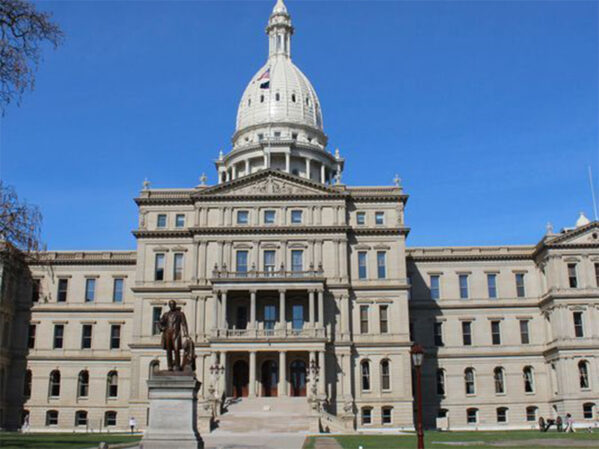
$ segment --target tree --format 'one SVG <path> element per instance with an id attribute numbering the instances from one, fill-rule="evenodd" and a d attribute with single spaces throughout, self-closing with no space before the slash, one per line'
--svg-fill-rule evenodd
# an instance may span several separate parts
<path id="1" fill-rule="evenodd" d="M 41 241 L 40 236 L 41 230 L 42 216 L 37 206 L 31 205 L 23 201 L 20 201 L 13 187 L 5 185 L 0 179 L 0 241 L 5 241 L 22 251 L 28 252 L 32 254 L 38 252 L 41 248 Z"/>
<path id="2" fill-rule="evenodd" d="M 13 100 L 20 101 L 24 92 L 33 89 L 35 80 L 34 73 L 38 66 L 41 56 L 41 51 L 43 43 L 51 43 L 55 48 L 62 42 L 63 33 L 57 24 L 51 22 L 51 13 L 38 11 L 34 5 L 28 1 L 22 0 L 0 0 L 0 109 L 4 110 L 7 105 Z"/>

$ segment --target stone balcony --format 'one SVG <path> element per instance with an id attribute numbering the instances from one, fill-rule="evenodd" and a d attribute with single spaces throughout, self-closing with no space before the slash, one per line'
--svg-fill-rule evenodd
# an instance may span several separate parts
<path id="1" fill-rule="evenodd" d="M 323 327 L 314 327 L 316 328 L 293 329 L 213 329 L 211 339 L 215 339 L 237 340 L 280 340 L 322 339 L 326 338 L 326 329 Z"/>

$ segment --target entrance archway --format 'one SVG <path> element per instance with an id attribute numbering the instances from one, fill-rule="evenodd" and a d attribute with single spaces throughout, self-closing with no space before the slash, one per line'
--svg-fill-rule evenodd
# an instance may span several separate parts
<path id="1" fill-rule="evenodd" d="M 306 396 L 306 363 L 302 360 L 296 360 L 291 363 L 290 368 L 290 376 L 291 392 L 291 396 Z"/>
<path id="2" fill-rule="evenodd" d="M 262 365 L 261 374 L 262 392 L 262 396 L 267 397 L 276 397 L 278 394 L 278 363 L 272 360 L 266 360 Z"/>
<path id="3" fill-rule="evenodd" d="M 248 397 L 249 375 L 249 368 L 247 363 L 243 360 L 239 360 L 233 364 L 233 395 L 235 398 L 244 397 Z"/>

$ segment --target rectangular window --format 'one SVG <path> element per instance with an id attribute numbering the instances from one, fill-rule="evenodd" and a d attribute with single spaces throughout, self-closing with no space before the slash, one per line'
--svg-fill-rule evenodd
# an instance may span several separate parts
<path id="1" fill-rule="evenodd" d="M 58 284 L 57 301 L 60 302 L 66 302 L 67 300 L 68 284 L 68 279 L 64 278 L 58 280 Z"/>
<path id="2" fill-rule="evenodd" d="M 303 271 L 303 250 L 292 250 L 291 253 L 291 259 L 292 266 L 291 268 L 293 272 L 299 272 Z"/>
<path id="3" fill-rule="evenodd" d="M 264 211 L 264 223 L 267 224 L 275 224 L 275 219 L 276 215 L 274 210 L 268 210 Z"/>
<path id="4" fill-rule="evenodd" d="M 367 277 L 367 252 L 363 251 L 359 251 L 358 254 L 358 271 L 359 279 L 366 279 Z"/>
<path id="5" fill-rule="evenodd" d="M 62 324 L 55 324 L 54 326 L 53 343 L 53 349 L 62 349 L 63 347 L 64 331 L 64 325 Z"/>
<path id="6" fill-rule="evenodd" d="M 378 225 L 384 225 L 384 212 L 375 212 L 375 224 Z"/>
<path id="7" fill-rule="evenodd" d="M 34 349 L 35 345 L 36 331 L 36 326 L 35 324 L 31 324 L 29 325 L 28 334 L 28 348 L 30 349 Z"/>
<path id="8" fill-rule="evenodd" d="M 497 298 L 496 278 L 496 274 L 492 273 L 488 273 L 487 276 L 488 298 Z"/>
<path id="9" fill-rule="evenodd" d="M 121 326 L 119 325 L 111 325 L 110 347 L 110 349 L 119 349 L 120 347 L 121 331 Z"/>
<path id="10" fill-rule="evenodd" d="M 506 423 L 507 421 L 507 409 L 503 407 L 496 409 L 497 417 L 497 422 L 500 423 Z"/>
<path id="11" fill-rule="evenodd" d="M 491 326 L 492 344 L 495 345 L 500 345 L 501 343 L 500 325 L 500 321 L 491 321 Z"/>
<path id="12" fill-rule="evenodd" d="M 166 226 L 166 214 L 158 214 L 157 217 L 157 228 L 165 228 Z"/>
<path id="13" fill-rule="evenodd" d="M 378 279 L 385 279 L 386 277 L 386 252 L 382 251 L 378 251 L 377 254 L 377 271 Z"/>
<path id="14" fill-rule="evenodd" d="M 442 346 L 444 345 L 443 340 L 443 330 L 442 332 L 443 327 L 443 323 L 441 322 L 435 322 L 434 325 L 434 342 L 435 346 Z"/>
<path id="15" fill-rule="evenodd" d="M 292 306 L 292 326 L 294 330 L 301 330 L 303 327 L 304 319 L 303 306 L 299 304 L 297 304 Z"/>
<path id="16" fill-rule="evenodd" d="M 392 422 L 392 408 L 390 407 L 383 407 L 382 410 L 382 424 L 391 424 Z"/>
<path id="17" fill-rule="evenodd" d="M 380 332 L 384 334 L 389 332 L 388 331 L 388 306 L 386 305 L 380 305 L 379 310 Z"/>
<path id="18" fill-rule="evenodd" d="M 175 281 L 182 280 L 183 278 L 184 256 L 184 254 L 180 253 L 175 253 L 174 255 L 173 274 L 173 278 Z"/>
<path id="19" fill-rule="evenodd" d="M 162 313 L 162 307 L 153 307 L 152 312 L 152 335 L 158 335 L 160 334 L 160 330 L 159 326 L 160 320 Z"/>
<path id="20" fill-rule="evenodd" d="M 365 212 L 357 212 L 356 217 L 358 226 L 359 225 L 364 225 L 365 223 Z"/>
<path id="21" fill-rule="evenodd" d="M 521 298 L 525 297 L 524 273 L 516 273 L 515 276 L 516 287 L 517 297 Z"/>
<path id="22" fill-rule="evenodd" d="M 595 273 L 596 287 L 599 287 L 599 263 L 594 263 Z"/>
<path id="23" fill-rule="evenodd" d="M 85 302 L 93 302 L 95 298 L 95 291 L 96 279 L 92 278 L 87 278 L 89 279 L 86 279 Z"/>
<path id="24" fill-rule="evenodd" d="M 271 273 L 275 271 L 275 251 L 273 250 L 268 250 L 264 251 L 264 271 L 268 273 Z"/>
<path id="25" fill-rule="evenodd" d="M 247 211 L 237 211 L 237 224 L 244 224 L 242 225 L 248 224 L 249 220 L 249 212 Z"/>
<path id="26" fill-rule="evenodd" d="M 183 214 L 177 214 L 175 218 L 175 226 L 178 228 L 183 228 L 185 225 L 185 215 Z"/>
<path id="27" fill-rule="evenodd" d="M 477 422 L 478 409 L 467 409 L 467 423 L 470 424 L 476 424 Z"/>
<path id="28" fill-rule="evenodd" d="M 572 288 L 577 288 L 578 285 L 577 280 L 577 272 L 576 263 L 571 263 L 567 265 L 568 275 L 569 287 Z"/>
<path id="29" fill-rule="evenodd" d="M 85 324 L 83 325 L 82 326 L 82 331 L 81 348 L 84 349 L 90 349 L 92 344 L 92 325 L 90 324 Z"/>
<path id="30" fill-rule="evenodd" d="M 430 278 L 430 296 L 432 300 L 438 300 L 440 297 L 440 276 L 438 275 L 431 275 Z"/>
<path id="31" fill-rule="evenodd" d="M 113 302 L 122 302 L 123 300 L 123 295 L 124 279 L 122 278 L 115 278 L 113 282 Z"/>
<path id="32" fill-rule="evenodd" d="M 368 318 L 369 307 L 365 305 L 361 305 L 359 310 L 360 312 L 360 333 L 363 334 L 368 334 L 369 330 L 369 316 Z"/>
<path id="33" fill-rule="evenodd" d="M 274 305 L 265 305 L 264 308 L 264 328 L 267 330 L 271 330 L 275 328 L 276 320 L 276 306 Z"/>
<path id="34" fill-rule="evenodd" d="M 156 281 L 160 281 L 164 280 L 165 259 L 165 255 L 162 253 L 157 253 L 155 256 L 155 279 Z"/>
<path id="35" fill-rule="evenodd" d="M 292 210 L 291 213 L 291 223 L 294 224 L 301 224 L 302 222 L 302 211 L 300 210 Z"/>
<path id="36" fill-rule="evenodd" d="M 466 274 L 460 274 L 459 277 L 460 299 L 466 299 L 469 297 L 468 286 L 468 275 Z"/>
<path id="37" fill-rule="evenodd" d="M 33 279 L 32 288 L 32 302 L 35 303 L 39 301 L 41 289 L 41 280 L 39 279 Z"/>
<path id="38" fill-rule="evenodd" d="M 573 316 L 575 335 L 578 339 L 584 337 L 583 321 L 582 312 L 573 312 Z"/>
<path id="39" fill-rule="evenodd" d="M 528 344 L 530 343 L 529 332 L 528 324 L 528 320 L 520 320 L 519 323 L 520 331 L 521 343 L 524 344 Z"/>
<path id="40" fill-rule="evenodd" d="M 371 415 L 372 410 L 373 409 L 369 408 L 366 407 L 362 409 L 362 424 L 364 425 L 368 425 L 372 423 L 372 413 Z"/>
<path id="41" fill-rule="evenodd" d="M 248 251 L 244 250 L 240 250 L 236 252 L 236 271 L 239 273 L 247 273 L 248 269 Z"/>
<path id="42" fill-rule="evenodd" d="M 462 321 L 462 330 L 463 344 L 464 346 L 468 346 L 472 345 L 471 325 L 471 321 Z"/>

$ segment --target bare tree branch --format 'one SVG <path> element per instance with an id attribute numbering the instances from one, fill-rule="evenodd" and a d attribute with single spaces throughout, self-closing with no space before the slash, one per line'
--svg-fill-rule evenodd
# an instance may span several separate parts
<path id="1" fill-rule="evenodd" d="M 0 241 L 5 241 L 22 251 L 28 253 L 33 256 L 41 250 L 41 241 L 40 237 L 41 231 L 42 216 L 37 206 L 28 204 L 19 200 L 14 188 L 6 185 L 0 179 Z"/>
<path id="2" fill-rule="evenodd" d="M 43 43 L 49 43 L 56 48 L 63 41 L 63 33 L 57 24 L 52 22 L 50 13 L 37 11 L 35 7 L 31 2 L 23 0 L 0 0 L 0 109 L 4 110 L 9 103 L 14 100 L 19 102 L 25 91 L 34 89 L 34 74 L 39 64 Z"/>

